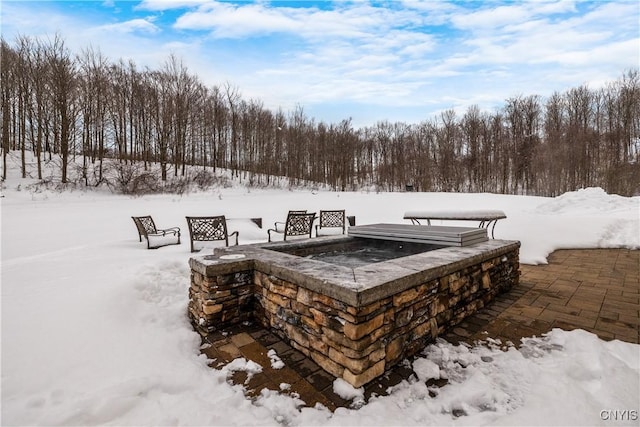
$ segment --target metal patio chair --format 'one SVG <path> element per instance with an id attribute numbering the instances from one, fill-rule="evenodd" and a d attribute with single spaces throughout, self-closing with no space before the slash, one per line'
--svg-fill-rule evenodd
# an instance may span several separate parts
<path id="1" fill-rule="evenodd" d="M 186 219 L 189 229 L 190 236 L 191 252 L 199 251 L 200 249 L 196 250 L 194 246 L 194 242 L 213 241 L 224 241 L 226 246 L 229 246 L 229 237 L 235 235 L 235 245 L 238 245 L 239 232 L 235 231 L 229 235 L 225 215 L 220 216 L 196 217 L 187 216 Z"/>
<path id="2" fill-rule="evenodd" d="M 174 244 L 180 244 L 180 227 L 173 227 L 165 229 L 158 229 L 156 226 L 154 221 L 151 216 L 143 216 L 137 217 L 131 216 L 136 226 L 139 236 L 139 241 L 142 242 L 143 235 L 147 241 L 147 249 L 155 249 L 164 246 Z M 167 236 L 177 236 L 177 243 L 165 243 L 153 247 L 151 246 L 150 237 L 164 237 Z"/>
<path id="3" fill-rule="evenodd" d="M 319 214 L 319 224 L 315 226 L 316 232 L 316 236 L 319 236 L 322 229 L 332 228 L 334 229 L 339 228 L 342 230 L 342 234 L 344 234 L 346 229 L 345 217 L 345 210 L 321 210 Z"/>
<path id="4" fill-rule="evenodd" d="M 268 231 L 268 241 L 271 242 L 271 232 L 283 234 L 283 240 L 287 241 L 287 237 L 300 236 L 308 235 L 309 239 L 312 237 L 313 225 L 316 215 L 315 213 L 306 213 L 306 211 L 289 211 L 286 221 L 283 228 L 279 229 L 278 224 L 283 224 L 275 222 L 275 228 L 266 230 Z"/>

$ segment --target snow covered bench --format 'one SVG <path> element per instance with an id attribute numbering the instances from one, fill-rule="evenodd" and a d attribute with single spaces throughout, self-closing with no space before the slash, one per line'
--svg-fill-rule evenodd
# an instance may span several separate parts
<path id="1" fill-rule="evenodd" d="M 495 226 L 498 220 L 507 218 L 505 213 L 500 210 L 478 210 L 456 211 L 449 211 L 444 210 L 440 211 L 409 211 L 404 214 L 404 219 L 412 220 L 412 224 L 420 225 L 419 220 L 427 220 L 427 225 L 431 226 L 431 220 L 443 220 L 466 221 L 478 221 L 480 228 L 491 229 L 491 237 L 494 238 L 494 232 Z"/>

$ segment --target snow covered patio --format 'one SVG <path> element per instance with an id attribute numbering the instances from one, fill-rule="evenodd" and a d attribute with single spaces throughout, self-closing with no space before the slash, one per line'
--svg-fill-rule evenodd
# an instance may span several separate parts
<path id="1" fill-rule="evenodd" d="M 13 174 L 2 197 L 2 425 L 376 425 L 408 425 L 606 425 L 603 410 L 632 410 L 638 406 L 640 345 L 610 338 L 633 328 L 624 313 L 638 307 L 639 198 L 610 195 L 599 189 L 583 189 L 553 198 L 488 194 L 335 192 L 320 191 L 231 188 L 180 196 L 167 194 L 133 198 L 100 191 L 59 191 L 28 187 Z M 496 229 L 496 238 L 521 241 L 520 258 L 522 273 L 519 303 L 538 292 L 536 304 L 549 302 L 539 314 L 500 300 L 468 322 L 465 331 L 497 331 L 495 338 L 525 339 L 506 351 L 491 343 L 468 347 L 442 341 L 428 347 L 422 355 L 404 365 L 405 371 L 387 378 L 390 383 L 411 375 L 357 410 L 340 407 L 333 412 L 322 406 L 308 407 L 312 378 L 321 381 L 307 365 L 305 382 L 283 382 L 296 357 L 276 346 L 267 363 L 254 343 L 255 358 L 238 358 L 217 370 L 209 366 L 200 342 L 187 317 L 190 247 L 184 243 L 150 251 L 139 240 L 131 216 L 152 214 L 159 224 L 186 226 L 184 216 L 220 213 L 234 219 L 262 215 L 266 224 L 279 220 L 290 206 L 316 211 L 333 207 L 357 216 L 359 224 L 402 221 L 404 211 L 438 205 L 460 210 L 468 206 L 503 210 L 508 216 Z M 279 357 L 284 363 L 276 390 L 255 388 L 256 397 L 249 399 L 241 376 L 255 373 L 249 384 L 259 381 L 258 371 L 275 370 Z M 265 243 L 266 232 L 247 220 L 230 225 L 240 231 L 240 244 Z M 600 311 L 578 305 L 580 293 L 591 283 L 601 293 Z M 333 390 L 352 402 L 366 393 L 334 381 Z M 574 328 L 595 312 L 600 316 L 587 331 L 555 329 L 543 337 L 538 334 L 552 327 Z M 234 334 L 232 344 L 243 352 L 251 335 Z M 575 298 L 562 303 L 549 294 L 561 292 Z M 574 261 L 563 259 L 566 254 L 594 254 Z M 514 325 L 533 328 L 510 337 Z M 628 416 L 615 425 L 638 425 Z M 521 316 L 532 320 L 531 324 L 514 320 Z M 586 248 L 578 251 L 557 251 L 568 248 Z M 588 331 L 598 331 L 606 341 Z M 532 322 L 538 318 L 548 325 Z"/>
<path id="2" fill-rule="evenodd" d="M 506 293 L 498 295 L 491 304 L 465 320 L 442 337 L 450 343 L 457 344 L 463 342 L 470 345 L 491 338 L 487 343 L 505 349 L 513 345 L 520 347 L 523 338 L 543 335 L 555 328 L 566 330 L 583 329 L 593 333 L 605 340 L 617 339 L 632 343 L 639 343 L 640 314 L 638 307 L 640 300 L 640 251 L 624 249 L 584 249 L 580 250 L 559 250 L 550 255 L 548 265 L 521 265 L 522 275 L 519 284 Z M 227 329 L 228 334 L 214 333 L 206 338 L 203 351 L 210 360 L 210 366 L 219 368 L 240 357 L 259 363 L 262 369 L 258 372 L 251 369 L 236 371 L 232 377 L 234 383 L 244 385 L 248 396 L 256 396 L 265 388 L 299 396 L 311 408 L 318 402 L 331 409 L 353 406 L 353 401 L 345 399 L 336 393 L 333 385 L 335 378 L 324 371 L 314 362 L 270 332 L 256 325 L 244 325 Z M 416 375 L 408 365 L 400 365 L 388 371 L 386 375 L 364 386 L 364 401 L 374 395 L 386 395 L 389 388 Z M 447 384 L 446 380 L 431 381 L 430 385 L 438 387 Z M 289 384 L 286 389 L 281 389 L 280 384 Z M 277 353 L 278 364 L 273 363 Z"/>

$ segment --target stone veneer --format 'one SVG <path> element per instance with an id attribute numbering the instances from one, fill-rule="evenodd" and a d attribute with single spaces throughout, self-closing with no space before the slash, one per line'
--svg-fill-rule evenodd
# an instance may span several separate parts
<path id="1" fill-rule="evenodd" d="M 353 237 L 319 237 L 300 243 L 276 243 L 217 249 L 213 255 L 190 258 L 191 271 L 189 315 L 197 331 L 204 336 L 216 329 L 254 319 L 269 328 L 334 376 L 341 378 L 357 388 L 381 375 L 389 368 L 405 358 L 416 354 L 439 335 L 490 302 L 498 293 L 506 291 L 519 282 L 519 242 L 492 240 L 467 247 L 450 247 L 356 268 L 341 267 L 280 252 L 288 245 L 316 245 L 325 242 L 330 245 L 351 242 Z"/>

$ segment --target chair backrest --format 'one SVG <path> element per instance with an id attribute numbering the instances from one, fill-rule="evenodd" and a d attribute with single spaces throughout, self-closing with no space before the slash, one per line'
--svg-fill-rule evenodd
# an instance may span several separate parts
<path id="1" fill-rule="evenodd" d="M 315 212 L 313 213 L 289 213 L 287 217 L 286 225 L 285 226 L 284 239 L 285 241 L 287 236 L 294 236 L 309 235 L 311 238 L 313 223 L 315 219 Z"/>
<path id="2" fill-rule="evenodd" d="M 226 219 L 224 215 L 220 216 L 200 217 L 186 217 L 189 229 L 191 241 L 208 241 L 223 240 L 228 243 L 228 239 Z"/>
<path id="3" fill-rule="evenodd" d="M 132 217 L 133 220 L 137 228 L 138 232 L 140 236 L 145 236 L 145 237 L 149 234 L 153 234 L 157 232 L 157 229 L 153 220 L 151 216 L 144 216 L 140 217 Z"/>
<path id="4" fill-rule="evenodd" d="M 344 231 L 345 225 L 345 210 L 321 210 L 319 216 L 319 228 L 328 227 L 341 227 Z"/>

